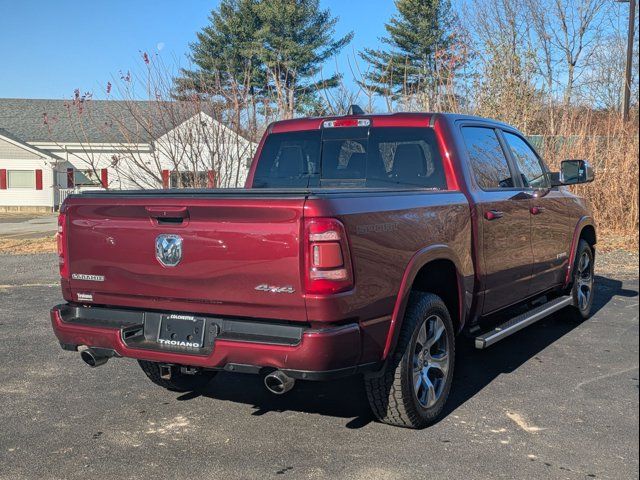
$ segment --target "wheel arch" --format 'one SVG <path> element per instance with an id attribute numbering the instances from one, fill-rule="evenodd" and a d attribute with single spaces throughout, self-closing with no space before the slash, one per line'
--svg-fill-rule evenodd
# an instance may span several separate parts
<path id="1" fill-rule="evenodd" d="M 459 267 L 459 261 L 457 256 L 451 248 L 445 245 L 433 245 L 418 252 L 413 256 L 405 270 L 394 308 L 383 354 L 383 361 L 394 350 L 397 341 L 411 291 L 416 290 L 433 293 L 441 297 L 449 309 L 456 333 L 460 332 L 464 326 L 466 318 L 466 312 L 464 278 Z"/>
<path id="2" fill-rule="evenodd" d="M 586 224 L 581 230 L 579 238 L 584 240 L 594 249 L 597 242 L 597 237 L 595 227 L 593 224 Z"/>
<path id="3" fill-rule="evenodd" d="M 582 216 L 576 225 L 573 236 L 565 281 L 564 288 L 568 287 L 571 283 L 576 254 L 578 246 L 580 240 L 583 239 L 591 246 L 595 255 L 595 246 L 597 242 L 597 237 L 595 225 L 592 217 L 588 216 Z"/>

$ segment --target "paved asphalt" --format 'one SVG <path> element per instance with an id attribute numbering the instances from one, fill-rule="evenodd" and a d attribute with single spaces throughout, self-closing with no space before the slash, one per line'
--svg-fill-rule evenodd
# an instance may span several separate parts
<path id="1" fill-rule="evenodd" d="M 57 214 L 30 215 L 28 214 L 4 214 L 0 216 L 0 238 L 11 238 L 15 239 L 49 237 L 54 235 L 57 229 Z"/>
<path id="2" fill-rule="evenodd" d="M 449 479 L 557 479 L 637 479 L 638 473 L 638 278 L 621 279 L 599 276 L 595 316 L 579 325 L 557 314 L 484 351 L 474 351 L 466 343 L 461 346 L 453 394 L 447 416 L 433 427 L 418 432 L 386 426 L 372 421 L 360 382 L 355 378 L 332 383 L 299 383 L 291 393 L 279 398 L 266 393 L 258 376 L 219 374 L 202 394 L 176 394 L 151 385 L 134 361 L 119 359 L 93 370 L 84 365 L 77 354 L 61 351 L 49 327 L 48 308 L 60 301 L 53 255 L 0 256 L 0 479 L 205 478 L 230 479 L 307 478 L 389 479 L 412 478 Z"/>

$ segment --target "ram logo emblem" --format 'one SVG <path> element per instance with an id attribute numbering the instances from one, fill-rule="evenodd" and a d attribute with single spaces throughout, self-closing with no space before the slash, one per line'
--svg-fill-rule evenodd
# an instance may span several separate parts
<path id="1" fill-rule="evenodd" d="M 174 267 L 178 265 L 182 258 L 183 250 L 182 248 L 183 240 L 179 235 L 163 234 L 156 237 L 156 258 L 163 266 L 170 267 Z"/>

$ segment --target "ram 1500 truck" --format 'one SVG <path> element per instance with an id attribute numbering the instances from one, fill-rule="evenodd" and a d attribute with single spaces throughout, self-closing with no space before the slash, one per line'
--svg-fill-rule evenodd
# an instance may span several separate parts
<path id="1" fill-rule="evenodd" d="M 593 299 L 596 232 L 587 203 L 562 186 L 594 180 L 588 161 L 565 160 L 559 173 L 551 173 L 523 135 L 511 126 L 483 118 L 446 114 L 369 115 L 352 113 L 342 117 L 297 119 L 271 124 L 259 145 L 244 189 L 173 190 L 88 192 L 69 196 L 60 212 L 58 240 L 62 294 L 66 302 L 51 309 L 52 328 L 64 349 L 78 352 L 90 366 L 99 366 L 112 357 L 136 358 L 151 382 L 177 391 L 200 389 L 219 371 L 260 374 L 272 393 L 286 393 L 297 380 L 325 380 L 357 374 L 362 376 L 373 413 L 384 423 L 417 428 L 433 423 L 440 416 L 452 385 L 457 334 L 473 337 L 477 348 L 484 348 L 558 310 L 579 320 L 589 315 Z"/>

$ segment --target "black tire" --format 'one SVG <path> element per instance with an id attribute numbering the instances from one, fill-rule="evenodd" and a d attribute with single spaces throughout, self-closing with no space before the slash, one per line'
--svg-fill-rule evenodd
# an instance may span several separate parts
<path id="1" fill-rule="evenodd" d="M 180 392 L 186 392 L 202 390 L 211 380 L 217 372 L 213 371 L 202 371 L 192 375 L 181 374 L 178 367 L 173 367 L 170 380 L 162 379 L 160 371 L 160 364 L 156 362 L 138 360 L 139 365 L 146 375 L 153 383 L 171 391 Z"/>
<path id="2" fill-rule="evenodd" d="M 581 239 L 578 245 L 574 261 L 571 294 L 573 297 L 574 305 L 570 307 L 571 317 L 577 321 L 583 321 L 590 317 L 593 303 L 595 290 L 594 273 L 594 252 L 591 246 L 585 240 Z M 588 266 L 584 269 L 584 259 L 588 259 Z"/>
<path id="3" fill-rule="evenodd" d="M 389 358 L 383 371 L 378 374 L 365 377 L 365 386 L 369 402 L 374 415 L 383 423 L 408 428 L 423 428 L 434 423 L 439 419 L 450 392 L 455 361 L 455 333 L 449 312 L 443 301 L 432 293 L 412 292 L 409 301 L 395 351 Z M 432 356 L 433 348 L 439 349 L 442 341 L 446 341 L 446 353 L 448 360 L 446 371 L 434 369 L 434 373 L 440 372 L 438 379 L 429 382 L 434 389 L 434 397 L 430 396 L 431 391 L 424 383 L 424 378 L 431 370 L 426 366 L 430 361 L 423 359 L 427 351 L 430 359 L 437 362 L 442 355 Z M 444 329 L 439 338 L 432 346 L 418 350 L 422 326 L 427 324 L 427 319 L 430 325 L 442 325 Z M 425 406 L 419 398 L 426 392 L 428 399 L 436 399 L 434 404 L 427 401 Z M 427 326 L 427 345 L 431 339 L 429 336 L 431 327 Z M 422 385 L 416 389 L 415 384 Z M 422 351 L 422 361 L 419 360 Z"/>

